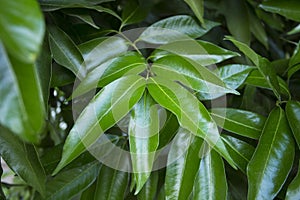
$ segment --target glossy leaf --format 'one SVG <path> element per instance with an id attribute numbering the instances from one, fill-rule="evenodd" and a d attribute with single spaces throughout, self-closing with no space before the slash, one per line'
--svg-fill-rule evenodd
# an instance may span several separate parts
<path id="1" fill-rule="evenodd" d="M 36 1 L 32 0 L 28 1 L 24 0 L 20 0 L 16 1 L 1 1 L 0 6 L 0 37 L 8 51 L 11 55 L 25 63 L 33 63 L 36 59 L 38 55 L 43 39 L 45 30 L 44 20 L 38 4 Z"/>
<path id="2" fill-rule="evenodd" d="M 57 0 L 39 0 L 40 5 L 42 6 L 43 10 L 48 11 L 56 10 L 56 9 L 60 8 L 76 6 L 80 5 L 83 6 L 93 6 L 97 4 L 113 1 L 115 0 L 63 0 L 65 1 Z"/>
<path id="3" fill-rule="evenodd" d="M 89 164 L 88 164 L 75 168 L 62 172 L 56 176 L 51 180 L 47 182 L 46 187 L 47 191 L 46 198 L 47 200 L 66 199 L 70 199 L 84 190 L 92 184 L 98 175 L 100 167 L 100 165 L 99 161 L 96 161 Z"/>
<path id="4" fill-rule="evenodd" d="M 152 98 L 148 93 L 144 93 L 143 97 L 140 100 L 134 107 L 132 111 L 128 129 L 129 131 L 129 142 L 132 165 L 136 187 L 135 194 L 138 194 L 146 182 L 149 177 L 151 173 L 155 157 L 155 153 L 157 148 L 159 144 L 159 134 L 158 136 L 159 128 L 159 117 L 158 108 L 155 102 Z"/>
<path id="5" fill-rule="evenodd" d="M 204 41 L 198 40 L 199 41 L 191 40 L 186 40 L 184 41 L 178 41 L 171 43 L 163 45 L 162 45 L 151 54 L 150 58 L 154 61 L 156 61 L 161 58 L 169 55 L 174 54 L 194 61 L 199 64 L 203 66 L 207 66 L 209 65 L 218 63 L 231 58 L 240 55 L 236 53 L 220 47 L 212 43 Z"/>
<path id="6" fill-rule="evenodd" d="M 249 200 L 256 199 L 274 199 L 280 190 L 284 183 L 290 171 L 293 164 L 294 156 L 294 151 L 295 151 L 293 138 L 284 112 L 281 108 L 275 108 L 270 114 L 266 122 L 256 150 L 248 166 L 247 173 L 249 186 L 248 197 Z"/>
<path id="7" fill-rule="evenodd" d="M 96 186 L 97 181 L 93 181 L 95 182 L 87 188 L 87 189 L 83 191 L 80 197 L 80 200 L 93 200 L 94 198 L 94 197 Z"/>
<path id="8" fill-rule="evenodd" d="M 266 1 L 261 4 L 260 3 L 260 8 L 261 8 L 269 12 L 276 13 L 281 15 L 289 19 L 291 19 L 300 22 L 300 6 L 298 1 L 296 0 L 268 0 L 270 1 Z"/>
<path id="9" fill-rule="evenodd" d="M 167 114 L 167 118 L 165 122 L 163 127 L 161 129 L 159 133 L 159 145 L 158 149 L 160 149 L 166 146 L 173 138 L 176 134 L 178 130 L 179 126 L 176 116 L 172 113 L 170 112 L 168 113 Z"/>
<path id="10" fill-rule="evenodd" d="M 145 184 L 144 186 L 137 196 L 137 199 L 140 200 L 154 200 L 156 196 L 158 180 L 159 176 L 158 172 L 152 172 L 151 175 L 148 180 Z"/>
<path id="11" fill-rule="evenodd" d="M 234 45 L 238 47 L 240 51 L 242 51 L 256 66 L 267 82 L 278 99 L 280 100 L 280 89 L 277 77 L 274 69 L 270 67 L 270 63 L 267 59 L 262 57 L 254 52 L 251 48 L 244 44 L 236 40 L 231 37 L 227 36 L 226 39 L 227 39 L 234 43 Z"/>
<path id="12" fill-rule="evenodd" d="M 33 64 L 26 64 L 11 58 L 10 62 L 3 47 L 0 42 L 0 63 L 1 61 L 0 70 L 0 90 L 1 94 L 0 97 L 0 123 L 6 127 L 26 141 L 35 142 L 39 142 L 39 135 L 44 126 L 45 114 L 45 110 L 40 83 L 37 70 Z"/>
<path id="13" fill-rule="evenodd" d="M 141 21 L 146 18 L 150 10 L 150 4 L 148 4 L 152 2 L 148 1 L 148 3 L 141 4 L 138 0 L 128 0 L 125 5 L 122 14 L 122 23 L 121 27 L 131 24 L 140 22 Z"/>
<path id="14" fill-rule="evenodd" d="M 67 9 L 63 10 L 63 13 L 67 14 L 69 16 L 74 17 L 87 24 L 94 28 L 99 29 L 99 28 L 95 23 L 93 20 L 93 19 L 89 12 L 84 10 L 73 8 L 74 9 Z"/>
<path id="15" fill-rule="evenodd" d="M 205 28 L 205 26 L 203 17 L 204 13 L 204 1 L 202 0 L 184 0 L 190 7 L 198 19 Z"/>
<path id="16" fill-rule="evenodd" d="M 207 110 L 200 101 L 199 101 L 188 91 L 176 83 L 157 77 L 149 79 L 147 87 L 151 95 L 157 103 L 158 103 L 163 107 L 169 110 L 176 115 L 179 122 L 180 126 L 188 130 L 195 135 L 205 139 L 213 148 L 227 160 L 229 164 L 235 167 L 235 165 L 228 153 L 228 152 L 224 144 L 220 138 L 218 130 L 216 125 Z"/>
<path id="17" fill-rule="evenodd" d="M 287 33 L 289 35 L 296 34 L 300 32 L 300 24 L 298 25 L 292 29 L 292 30 Z"/>
<path id="18" fill-rule="evenodd" d="M 296 176 L 290 184 L 287 191 L 285 200 L 292 200 L 297 199 L 300 195 L 300 170 L 298 167 L 298 172 Z"/>
<path id="19" fill-rule="evenodd" d="M 59 64 L 65 67 L 74 73 L 77 77 L 82 78 L 85 76 L 86 72 L 85 64 L 82 56 L 79 50 L 69 36 L 60 29 L 58 27 L 50 26 L 49 28 L 48 26 L 49 36 L 49 42 L 52 55 L 55 61 Z"/>
<path id="20" fill-rule="evenodd" d="M 286 113 L 289 124 L 292 131 L 295 139 L 300 149 L 300 103 L 297 101 L 288 101 L 286 105 Z"/>
<path id="21" fill-rule="evenodd" d="M 195 19 L 189 16 L 185 15 L 177 15 L 164 19 L 153 24 L 144 31 L 141 35 L 139 39 L 146 42 L 157 44 L 164 44 L 177 41 L 184 40 L 192 38 L 198 38 L 204 35 L 210 30 L 219 24 L 215 22 L 209 21 L 205 21 L 206 28 L 205 29 L 200 26 Z"/>
<path id="22" fill-rule="evenodd" d="M 217 125 L 226 130 L 237 134 L 243 136 L 248 137 L 254 139 L 259 139 L 262 130 L 266 119 L 265 117 L 259 114 L 248 111 L 230 108 L 213 108 L 211 112 L 211 115 L 217 124 Z"/>
<path id="23" fill-rule="evenodd" d="M 195 180 L 193 191 L 193 198 L 198 200 L 217 199 L 227 199 L 227 185 L 224 164 L 222 159 L 215 151 L 211 150 L 208 152 L 202 157 L 199 168 L 198 173 Z"/>
<path id="24" fill-rule="evenodd" d="M 46 176 L 43 168 L 41 164 L 35 147 L 22 141 L 12 133 L 6 129 L 0 126 L 0 153 L 2 157 L 6 162 L 11 169 L 28 184 L 38 191 L 40 194 L 45 195 L 45 188 Z"/>
<path id="25" fill-rule="evenodd" d="M 166 173 L 165 184 L 165 191 L 166 199 L 172 199 L 176 200 L 187 199 L 192 191 L 196 174 L 198 170 L 200 161 L 200 157 L 199 152 L 202 145 L 202 139 L 193 136 L 190 132 L 186 130 L 181 128 L 178 132 L 171 147 L 168 157 L 168 161 Z"/>
<path id="26" fill-rule="evenodd" d="M 82 112 L 76 121 L 67 138 L 64 146 L 62 158 L 54 173 L 55 174 L 82 153 L 96 141 L 105 131 L 111 127 L 128 113 L 132 107 L 136 104 L 143 94 L 145 87 L 145 79 L 136 75 L 123 77 L 113 82 L 102 89 Z"/>

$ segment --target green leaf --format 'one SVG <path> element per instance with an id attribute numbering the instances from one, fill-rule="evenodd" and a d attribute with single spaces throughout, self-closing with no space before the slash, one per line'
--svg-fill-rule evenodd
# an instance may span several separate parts
<path id="1" fill-rule="evenodd" d="M 261 8 L 269 12 L 276 13 L 281 15 L 289 19 L 294 20 L 300 22 L 300 6 L 299 1 L 295 0 L 270 0 L 268 1 L 264 1 L 261 5 L 260 3 L 260 8 Z"/>
<path id="2" fill-rule="evenodd" d="M 115 0 L 63 0 L 65 1 L 57 0 L 39 0 L 40 5 L 42 6 L 43 10 L 48 11 L 52 11 L 56 10 L 60 8 L 76 6 L 94 6 L 97 4 L 113 1 Z"/>
<path id="3" fill-rule="evenodd" d="M 63 12 L 64 13 L 69 16 L 77 18 L 83 22 L 89 25 L 94 28 L 99 29 L 100 29 L 95 23 L 93 20 L 93 19 L 89 12 L 86 10 L 75 8 L 71 8 L 73 9 L 64 9 Z"/>
<path id="4" fill-rule="evenodd" d="M 300 102 L 296 101 L 288 101 L 286 105 L 286 113 L 289 124 L 299 148 L 300 148 Z"/>
<path id="5" fill-rule="evenodd" d="M 0 200 L 5 200 L 6 198 L 4 193 L 2 187 L 1 181 L 0 182 Z M 1 165 L 1 163 L 0 166 L 0 180 L 3 180 L 2 179 L 3 170 Z"/>
<path id="6" fill-rule="evenodd" d="M 194 38 L 198 38 L 206 34 L 210 30 L 219 24 L 215 22 L 209 21 L 205 21 L 206 29 L 200 26 L 195 19 L 190 16 L 184 15 L 176 15 L 178 16 L 173 16 L 159 21 L 153 24 L 144 31 L 141 35 L 139 39 L 146 42 L 157 44 L 164 44 L 177 41 L 189 39 Z"/>
<path id="7" fill-rule="evenodd" d="M 158 136 L 159 128 L 159 117 L 158 108 L 155 102 L 152 98 L 148 93 L 144 93 L 143 97 L 140 100 L 134 107 L 132 111 L 128 131 L 129 129 L 129 140 L 130 152 L 131 156 L 134 179 L 136 185 L 135 194 L 138 194 L 146 182 L 149 177 L 151 173 L 155 157 L 156 150 L 159 144 L 159 134 Z"/>
<path id="8" fill-rule="evenodd" d="M 93 200 L 94 198 L 94 197 L 96 186 L 97 181 L 93 181 L 95 182 L 87 188 L 87 189 L 83 191 L 81 195 L 80 200 Z"/>
<path id="9" fill-rule="evenodd" d="M 158 188 L 157 189 L 159 175 L 158 172 L 152 172 L 148 180 L 145 184 L 144 186 L 137 196 L 137 199 L 140 200 L 151 200 L 155 199 L 157 190 Z"/>
<path id="10" fill-rule="evenodd" d="M 169 110 L 176 115 L 179 122 L 180 126 L 188 130 L 195 135 L 205 139 L 208 143 L 210 145 L 227 160 L 229 164 L 235 168 L 235 165 L 228 153 L 221 139 L 216 125 L 207 110 L 199 100 L 188 91 L 176 83 L 157 77 L 149 79 L 147 87 L 151 95 L 157 103 L 158 103 L 163 107 Z"/>
<path id="11" fill-rule="evenodd" d="M 287 33 L 289 35 L 291 35 L 296 34 L 300 32 L 300 24 L 298 25 L 292 29 L 292 30 Z"/>
<path id="12" fill-rule="evenodd" d="M 250 25 L 250 30 L 254 37 L 262 44 L 263 44 L 266 49 L 268 49 L 268 39 L 267 34 L 263 25 L 261 21 L 251 9 L 248 9 L 249 21 L 251 22 Z"/>
<path id="13" fill-rule="evenodd" d="M 138 0 L 127 0 L 122 13 L 122 23 L 121 28 L 125 26 L 126 25 L 132 24 L 140 22 L 146 18 L 150 10 L 151 6 L 149 3 L 143 4 L 139 3 Z"/>
<path id="14" fill-rule="evenodd" d="M 0 123 L 6 127 L 26 141 L 35 142 L 35 143 L 39 141 L 40 133 L 44 127 L 45 119 L 45 110 L 40 83 L 38 78 L 38 74 L 37 70 L 33 64 L 25 64 L 11 57 L 11 64 L 3 47 L 0 42 L 0 91 L 0 100 Z"/>
<path id="15" fill-rule="evenodd" d="M 266 119 L 265 117 L 259 114 L 248 111 L 230 108 L 213 108 L 210 114 L 213 118 L 217 124 L 217 125 L 226 130 L 237 134 L 243 136 L 248 137 L 254 139 L 259 139 L 262 130 Z"/>
<path id="16" fill-rule="evenodd" d="M 165 191 L 166 199 L 173 199 L 175 200 L 188 199 L 193 188 L 195 177 L 199 167 L 200 159 L 199 151 L 202 144 L 202 139 L 195 137 L 188 131 L 182 128 L 180 128 L 177 134 L 172 143 L 170 151 L 168 155 L 168 160 L 166 172 L 165 183 Z"/>
<path id="17" fill-rule="evenodd" d="M 89 91 L 98 87 L 103 87 L 113 81 L 123 76 L 131 74 L 138 74 L 142 72 L 146 69 L 146 65 L 145 60 L 141 55 L 135 52 L 129 52 L 126 54 L 108 61 L 102 64 L 90 72 L 86 76 L 73 92 L 72 97 L 74 98 L 83 94 Z"/>
<path id="18" fill-rule="evenodd" d="M 123 200 L 124 198 L 128 183 L 129 179 L 129 176 L 127 172 L 120 171 L 110 168 L 106 166 L 103 166 L 100 171 L 99 178 L 98 176 L 97 182 L 94 199 L 101 200 Z"/>
<path id="19" fill-rule="evenodd" d="M 74 82 L 75 80 L 75 76 L 71 71 L 66 68 L 61 66 L 54 62 L 52 65 L 52 69 L 51 84 L 51 88 L 63 86 L 67 85 Z"/>
<path id="20" fill-rule="evenodd" d="M 246 172 L 247 166 L 252 157 L 253 154 L 255 150 L 255 148 L 251 145 L 243 141 L 233 137 L 226 135 L 222 135 L 222 138 L 225 143 L 228 150 L 231 156 L 237 165 L 240 170 L 245 174 L 246 174 Z"/>
<path id="21" fill-rule="evenodd" d="M 190 7 L 198 19 L 201 23 L 201 24 L 205 26 L 204 19 L 203 20 L 204 10 L 204 1 L 202 0 L 184 0 Z"/>
<path id="22" fill-rule="evenodd" d="M 222 80 L 226 85 L 228 87 L 234 89 L 236 89 L 244 83 L 247 78 L 249 74 L 254 68 L 253 66 L 244 65 L 238 64 L 229 64 L 231 65 L 226 65 L 216 69 L 216 72 Z"/>
<path id="23" fill-rule="evenodd" d="M 136 104 L 143 94 L 145 87 L 145 80 L 143 77 L 135 75 L 129 75 L 121 78 L 111 83 L 102 89 L 82 112 L 76 121 L 67 138 L 64 146 L 62 158 L 54 173 L 55 174 L 65 166 L 85 151 L 85 149 L 91 146 L 105 131 L 111 127 L 128 113 L 132 107 Z"/>
<path id="24" fill-rule="evenodd" d="M 49 26 L 48 28 L 47 26 L 49 33 L 49 40 L 52 56 L 57 63 L 65 67 L 74 73 L 77 77 L 82 78 L 85 76 L 86 72 L 85 64 L 82 56 L 78 48 L 77 47 L 68 35 L 59 28 L 54 26 Z"/>
<path id="25" fill-rule="evenodd" d="M 179 125 L 176 117 L 173 113 L 169 112 L 167 114 L 167 118 L 165 122 L 163 127 L 161 129 L 159 133 L 159 145 L 158 149 L 160 149 L 166 146 L 173 138 L 177 132 L 179 127 Z"/>
<path id="26" fill-rule="evenodd" d="M 20 0 L 16 1 L 1 1 L 0 6 L 0 37 L 8 51 L 12 56 L 26 63 L 33 63 L 36 59 L 38 55 L 43 39 L 45 30 L 45 26 L 43 17 L 37 2 L 33 0 Z"/>
<path id="27" fill-rule="evenodd" d="M 202 158 L 200 164 L 199 170 L 195 180 L 193 191 L 193 198 L 198 200 L 217 199 L 227 199 L 227 184 L 224 166 L 224 164 L 222 159 L 215 151 L 211 150 L 205 154 Z"/>
<path id="28" fill-rule="evenodd" d="M 236 56 L 239 56 L 239 54 L 220 47 L 212 43 L 210 43 L 205 41 L 197 40 L 199 41 L 191 40 L 186 40 L 184 41 L 177 41 L 175 42 L 162 45 L 151 54 L 150 58 L 154 61 L 155 61 L 163 57 L 173 54 L 192 60 L 203 66 L 207 66 L 213 64 L 215 64 Z"/>
<path id="29" fill-rule="evenodd" d="M 248 197 L 249 200 L 256 199 L 274 199 L 280 190 L 284 183 L 290 171 L 293 164 L 294 156 L 294 151 L 295 151 L 293 138 L 284 112 L 281 108 L 275 108 L 270 114 L 266 122 L 256 150 L 248 166 L 247 173 L 249 186 Z"/>
<path id="30" fill-rule="evenodd" d="M 290 184 L 287 191 L 285 200 L 292 200 L 297 199 L 300 195 L 300 166 L 299 164 L 298 172 L 296 176 Z"/>
<path id="31" fill-rule="evenodd" d="M 96 161 L 91 163 L 68 170 L 60 173 L 51 180 L 47 182 L 46 187 L 47 191 L 46 198 L 48 200 L 66 199 L 70 199 L 73 197 L 77 194 L 89 187 L 95 180 L 98 175 L 100 167 L 100 165 L 99 161 Z"/>
<path id="32" fill-rule="evenodd" d="M 38 191 L 42 195 L 44 195 L 46 178 L 44 170 L 41 164 L 35 147 L 22 141 L 12 133 L 6 129 L 0 126 L 0 153 L 2 157 L 6 162 L 11 169 L 28 184 Z"/>
<path id="33" fill-rule="evenodd" d="M 194 62 L 188 61 L 187 59 L 174 55 L 170 55 L 162 58 L 153 63 L 151 69 L 158 77 L 168 79 L 171 81 L 179 81 L 186 86 L 198 92 L 201 99 L 212 99 L 223 95 L 227 93 L 231 93 L 238 94 L 238 92 L 232 89 L 226 87 L 222 80 L 214 73 L 208 69 Z"/>
<path id="34" fill-rule="evenodd" d="M 247 57 L 251 59 L 251 60 L 256 66 L 259 70 L 269 85 L 276 96 L 279 100 L 281 99 L 280 94 L 280 88 L 276 73 L 274 69 L 270 66 L 270 62 L 265 58 L 262 57 L 254 52 L 251 48 L 244 44 L 236 40 L 229 36 L 227 36 L 226 39 L 227 39 L 234 43 L 234 45 L 238 47 L 240 51 L 242 51 Z"/>

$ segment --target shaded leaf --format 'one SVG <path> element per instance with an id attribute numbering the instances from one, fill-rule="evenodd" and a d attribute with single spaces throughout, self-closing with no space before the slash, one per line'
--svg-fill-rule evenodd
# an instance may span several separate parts
<path id="1" fill-rule="evenodd" d="M 137 0 L 127 0 L 122 13 L 122 23 L 121 27 L 125 26 L 126 25 L 132 24 L 140 22 L 146 18 L 150 10 L 151 6 L 149 3 L 146 3 L 142 4 Z"/>
<path id="2" fill-rule="evenodd" d="M 299 148 L 300 148 L 300 103 L 297 101 L 288 101 L 286 105 L 286 114 L 289 124 Z"/>
<path id="3" fill-rule="evenodd" d="M 137 199 L 140 200 L 154 200 L 156 196 L 158 180 L 159 176 L 158 172 L 152 172 L 148 180 L 145 184 L 144 186 L 137 196 Z"/>
<path id="4" fill-rule="evenodd" d="M 5 200 L 6 198 L 2 189 L 2 185 L 0 180 L 0 183 L 0 200 Z M 0 166 L 0 179 L 1 181 L 2 179 L 3 170 L 1 165 L 1 163 Z"/>
<path id="5" fill-rule="evenodd" d="M 203 17 L 204 13 L 204 1 L 202 0 L 184 0 L 190 7 L 198 19 L 205 28 L 205 26 Z"/>
<path id="6" fill-rule="evenodd" d="M 84 7 L 85 6 L 93 6 L 97 4 L 113 1 L 115 0 L 66 0 L 62 1 L 58 0 L 39 0 L 40 5 L 42 6 L 43 10 L 48 11 L 52 11 L 56 10 L 60 8 L 68 7 L 77 6 L 79 5 Z"/>
<path id="7" fill-rule="evenodd" d="M 285 200 L 292 200 L 297 199 L 300 195 L 300 169 L 298 169 L 298 172 L 296 176 L 290 184 L 287 191 Z"/>
<path id="8" fill-rule="evenodd" d="M 264 45 L 265 48 L 268 49 L 268 39 L 267 34 L 263 25 L 261 21 L 252 10 L 248 8 L 249 21 L 251 22 L 250 25 L 250 30 L 254 37 L 256 37 L 259 42 Z"/>

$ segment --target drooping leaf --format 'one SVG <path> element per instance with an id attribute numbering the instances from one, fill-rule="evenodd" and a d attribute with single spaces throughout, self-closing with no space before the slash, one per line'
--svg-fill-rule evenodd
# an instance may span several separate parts
<path id="1" fill-rule="evenodd" d="M 237 134 L 243 136 L 248 137 L 253 139 L 257 139 L 260 137 L 262 129 L 263 129 L 266 118 L 263 116 L 259 114 L 253 112 L 242 110 L 230 108 L 213 108 L 211 112 L 211 115 L 217 124 L 217 125 L 226 130 Z"/>
<path id="2" fill-rule="evenodd" d="M 293 164 L 295 147 L 293 139 L 284 111 L 280 108 L 275 108 L 270 114 L 266 122 L 256 150 L 248 166 L 247 171 L 248 181 L 249 185 L 248 198 L 249 200 L 258 199 L 274 199 L 283 185 L 290 171 Z"/>
<path id="3" fill-rule="evenodd" d="M 204 1 L 202 0 L 184 0 L 190 7 L 198 19 L 205 28 L 204 18 L 203 20 L 204 10 Z"/>
<path id="4" fill-rule="evenodd" d="M 41 195 L 45 195 L 45 188 L 46 176 L 40 161 L 35 147 L 22 141 L 11 132 L 8 130 L 0 126 L 0 153 L 2 157 L 6 162 L 11 169 L 28 184 L 38 191 Z"/>
<path id="5" fill-rule="evenodd" d="M 62 172 L 56 176 L 51 180 L 47 182 L 46 187 L 46 199 L 49 200 L 66 199 L 70 199 L 84 190 L 92 184 L 98 175 L 99 171 L 101 165 L 100 165 L 99 161 L 94 161 L 94 162 L 75 168 Z"/>
<path id="6" fill-rule="evenodd" d="M 205 29 L 199 25 L 195 19 L 190 16 L 184 15 L 177 15 L 164 19 L 153 24 L 144 31 L 138 39 L 149 43 L 160 44 L 166 44 L 172 42 L 194 38 L 198 38 L 204 35 L 210 30 L 219 24 L 215 22 L 209 21 L 205 21 L 206 28 Z"/>
<path id="7" fill-rule="evenodd" d="M 153 164 L 155 157 L 155 153 L 157 148 L 159 144 L 159 134 L 158 136 L 159 128 L 159 117 L 158 108 L 155 102 L 152 98 L 148 93 L 144 93 L 143 97 L 140 100 L 134 107 L 132 111 L 129 126 L 129 142 L 132 164 L 134 180 L 136 185 L 135 194 L 138 194 L 148 179 L 151 173 Z"/>
<path id="8" fill-rule="evenodd" d="M 66 0 L 62 1 L 58 0 L 39 0 L 40 5 L 42 6 L 43 10 L 47 11 L 51 11 L 56 10 L 60 8 L 68 7 L 77 6 L 79 5 L 84 7 L 85 6 L 94 6 L 97 4 L 113 1 L 115 0 Z"/>
<path id="9" fill-rule="evenodd" d="M 157 190 L 158 189 L 157 187 L 159 175 L 158 172 L 152 172 L 148 180 L 145 184 L 144 186 L 137 196 L 137 199 L 140 200 L 151 200 L 155 199 Z"/>
<path id="10" fill-rule="evenodd" d="M 298 169 L 298 172 L 296 176 L 290 184 L 287 191 L 285 200 L 292 200 L 297 199 L 300 195 L 300 166 Z"/>
<path id="11" fill-rule="evenodd" d="M 289 124 L 299 148 L 300 148 L 300 103 L 297 101 L 288 101 L 286 105 L 286 114 Z"/>
<path id="12" fill-rule="evenodd" d="M 149 79 L 147 87 L 151 95 L 157 103 L 159 103 L 163 107 L 169 110 L 176 115 L 179 122 L 180 126 L 188 130 L 195 135 L 205 139 L 213 148 L 227 160 L 229 164 L 235 168 L 235 165 L 228 153 L 228 152 L 221 139 L 216 125 L 207 110 L 200 101 L 199 101 L 188 91 L 176 83 L 158 77 L 154 77 Z"/>
<path id="13" fill-rule="evenodd" d="M 260 3 L 260 8 L 261 8 L 269 12 L 276 13 L 281 15 L 289 19 L 291 19 L 300 22 L 300 6 L 298 1 L 296 0 L 270 0 L 268 1 L 264 1 L 261 5 Z"/>
<path id="14" fill-rule="evenodd" d="M 196 177 L 193 190 L 193 198 L 198 200 L 217 199 L 227 199 L 227 184 L 225 172 L 224 165 L 223 161 L 219 154 L 212 150 L 210 150 L 210 151 L 203 155 L 200 164 L 197 176 Z"/>
<path id="15" fill-rule="evenodd" d="M 136 104 L 143 94 L 145 87 L 145 80 L 143 77 L 135 75 L 129 75 L 116 80 L 105 87 L 96 95 L 90 103 L 83 111 L 76 121 L 68 136 L 64 146 L 62 158 L 54 173 L 55 174 L 65 166 L 85 151 L 85 149 L 91 146 L 107 129 L 111 127 L 128 113 L 132 107 Z"/>
<path id="16" fill-rule="evenodd" d="M 11 57 L 11 63 L 3 47 L 0 43 L 0 83 L 0 113 L 1 111 L 0 120 L 1 124 L 6 127 L 26 141 L 35 142 L 39 142 L 40 133 L 44 127 L 45 113 L 44 101 L 43 101 L 41 88 L 37 70 L 33 64 L 25 64 Z"/>
<path id="17" fill-rule="evenodd" d="M 188 199 L 193 189 L 194 182 L 196 174 L 198 170 L 200 161 L 200 157 L 199 152 L 202 145 L 202 139 L 195 137 L 188 131 L 182 128 L 180 128 L 172 144 L 168 157 L 168 162 L 166 171 L 165 184 L 165 191 L 166 199 L 171 199 L 175 200 Z"/>
<path id="18" fill-rule="evenodd" d="M 38 55 L 43 39 L 45 30 L 45 26 L 43 17 L 37 2 L 33 0 L 28 1 L 24 0 L 20 0 L 16 1 L 1 1 L 0 6 L 0 37 L 9 53 L 14 57 L 26 63 L 33 63 L 36 59 Z"/>

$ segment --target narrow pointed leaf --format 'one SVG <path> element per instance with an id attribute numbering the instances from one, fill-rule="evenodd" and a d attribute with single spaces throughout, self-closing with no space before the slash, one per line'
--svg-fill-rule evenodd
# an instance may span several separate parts
<path id="1" fill-rule="evenodd" d="M 67 138 L 64 146 L 62 158 L 54 173 L 55 174 L 65 166 L 85 151 L 85 149 L 91 146 L 105 131 L 111 127 L 128 113 L 132 107 L 136 104 L 143 94 L 145 87 L 145 79 L 140 76 L 134 75 L 123 77 L 113 82 L 102 89 L 82 112 L 76 121 Z"/>
<path id="2" fill-rule="evenodd" d="M 198 19 L 205 28 L 205 26 L 203 17 L 204 13 L 204 1 L 202 0 L 184 0 L 190 7 Z"/>
<path id="3" fill-rule="evenodd" d="M 296 101 L 288 101 L 288 103 L 286 105 L 286 113 L 289 124 L 299 148 L 300 148 L 300 102 Z"/>
<path id="4" fill-rule="evenodd" d="M 25 0 L 20 0 L 16 1 L 1 1 L 0 6 L 0 37 L 2 40 L 9 53 L 18 59 L 26 63 L 33 63 L 36 59 L 38 55 L 43 39 L 45 30 L 45 26 L 43 16 L 40 10 L 38 3 L 34 0 L 27 1 Z"/>
<path id="5" fill-rule="evenodd" d="M 188 130 L 195 135 L 205 139 L 208 143 L 210 145 L 228 161 L 231 166 L 235 167 L 235 165 L 228 153 L 228 152 L 221 139 L 216 125 L 207 110 L 200 101 L 199 101 L 188 91 L 176 83 L 157 77 L 153 77 L 148 82 L 148 89 L 151 95 L 157 103 L 158 103 L 163 107 L 169 110 L 176 115 L 179 122 L 180 126 Z"/>
<path id="6" fill-rule="evenodd" d="M 140 200 L 153 200 L 155 199 L 158 187 L 158 180 L 159 176 L 158 172 L 152 172 L 151 175 L 146 183 L 142 189 L 137 196 L 137 199 Z"/>
<path id="7" fill-rule="evenodd" d="M 159 144 L 159 134 L 158 136 L 159 128 L 159 117 L 158 108 L 155 102 L 152 98 L 148 93 L 144 93 L 143 97 L 140 100 L 134 107 L 132 111 L 129 126 L 129 141 L 132 164 L 134 176 L 134 180 L 136 184 L 135 194 L 138 194 L 146 182 L 149 177 L 151 173 L 153 164 L 155 157 L 155 152 Z"/>
<path id="8" fill-rule="evenodd" d="M 226 130 L 237 134 L 243 136 L 248 137 L 254 139 L 259 139 L 260 135 L 265 123 L 266 119 L 265 117 L 259 114 L 248 111 L 230 108 L 213 108 L 211 114 L 211 115 L 217 124 L 217 125 Z"/>
<path id="9" fill-rule="evenodd" d="M 63 10 L 63 13 L 67 14 L 69 16 L 74 17 L 78 19 L 84 23 L 85 23 L 96 29 L 100 29 L 99 28 L 95 23 L 93 20 L 93 19 L 89 12 L 87 11 L 86 10 L 73 8 L 74 9 L 69 9 Z"/>
<path id="10" fill-rule="evenodd" d="M 248 200 L 261 199 L 274 199 L 280 190 L 284 183 L 291 169 L 293 164 L 295 147 L 294 146 L 294 142 L 284 111 L 280 108 L 275 108 L 270 114 L 266 122 L 256 150 L 248 166 L 247 173 L 249 186 L 248 195 Z"/>
<path id="11" fill-rule="evenodd" d="M 296 176 L 290 184 L 287 191 L 285 200 L 293 200 L 299 198 L 300 194 L 300 166 L 298 169 L 298 172 Z"/>
<path id="12" fill-rule="evenodd" d="M 210 152 L 206 153 L 207 154 L 202 157 L 200 164 L 198 173 L 195 180 L 193 191 L 193 198 L 199 200 L 216 199 L 220 200 L 225 199 L 223 200 L 227 199 L 227 184 L 225 172 L 224 165 L 222 158 L 215 151 L 211 150 Z"/>
<path id="13" fill-rule="evenodd" d="M 184 129 L 180 128 L 172 144 L 168 157 L 168 162 L 166 171 L 165 184 L 165 191 L 166 199 L 179 200 L 184 199 L 188 199 L 193 188 L 193 184 L 195 179 L 196 174 L 198 170 L 200 161 L 200 157 L 199 152 L 202 145 L 202 139 L 195 137 L 188 131 Z"/>

